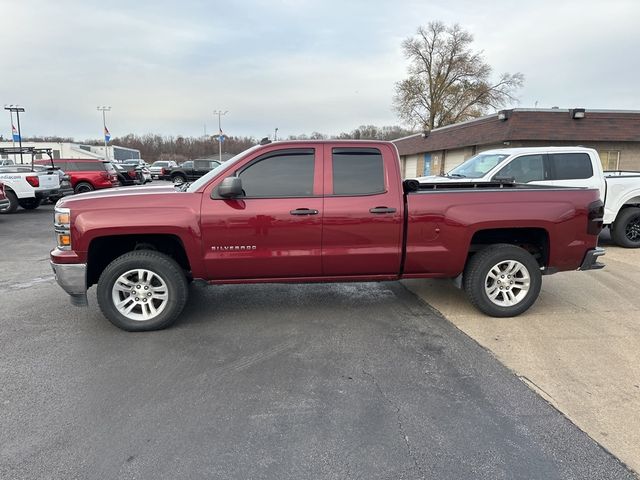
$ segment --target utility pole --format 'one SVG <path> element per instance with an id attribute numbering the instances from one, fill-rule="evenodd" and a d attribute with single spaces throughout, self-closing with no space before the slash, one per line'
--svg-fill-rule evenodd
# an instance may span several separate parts
<path id="1" fill-rule="evenodd" d="M 15 137 L 13 134 L 13 128 L 14 130 L 13 121 L 13 112 L 9 110 L 10 116 L 11 135 L 12 137 L 12 146 L 15 150 Z M 15 151 L 14 152 L 13 156 L 14 158 L 14 163 L 18 163 L 16 161 L 17 159 Z M 5 109 L 7 109 L 7 105 L 5 105 Z"/>
<path id="2" fill-rule="evenodd" d="M 274 133 L 274 142 L 277 141 L 277 137 L 278 129 L 276 126 Z"/>
<path id="3" fill-rule="evenodd" d="M 218 116 L 219 130 L 219 134 L 218 138 L 219 144 L 219 160 L 221 164 L 222 162 L 222 142 L 224 141 L 222 128 L 221 127 L 221 117 L 222 115 L 226 115 L 229 111 L 215 110 L 213 114 Z"/>
<path id="4" fill-rule="evenodd" d="M 109 161 L 108 150 L 108 146 L 107 133 L 108 131 L 106 125 L 106 117 L 105 112 L 109 111 L 111 110 L 111 106 L 99 106 L 98 105 L 97 110 L 102 112 L 103 122 L 103 128 L 105 155 L 105 160 Z"/>
<path id="5" fill-rule="evenodd" d="M 12 115 L 15 111 L 17 119 L 18 133 L 20 152 L 20 163 L 23 164 L 23 158 L 21 134 L 21 129 L 19 117 L 19 113 L 25 111 L 25 109 L 17 105 L 7 105 L 3 108 L 10 112 L 12 127 L 12 139 L 13 137 L 13 130 Z M 15 146 L 15 139 L 12 144 Z M 14 160 L 15 162 L 15 155 Z"/>

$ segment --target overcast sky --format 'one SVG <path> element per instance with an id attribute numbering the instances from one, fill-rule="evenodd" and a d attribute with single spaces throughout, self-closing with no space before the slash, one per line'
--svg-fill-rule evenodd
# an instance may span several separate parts
<path id="1" fill-rule="evenodd" d="M 391 125 L 400 123 L 391 106 L 395 83 L 405 77 L 407 64 L 400 49 L 402 40 L 430 21 L 458 22 L 475 36 L 474 47 L 483 51 L 495 74 L 523 72 L 526 83 L 519 93 L 519 107 L 575 107 L 640 110 L 640 4 L 637 0 L 581 1 L 446 0 L 386 1 L 285 0 L 230 2 L 191 0 L 172 2 L 161 0 L 118 1 L 0 0 L 0 104 L 19 103 L 28 110 L 21 118 L 23 135 L 70 135 L 78 140 L 101 137 L 101 117 L 95 106 L 111 105 L 106 122 L 113 136 L 151 132 L 172 135 L 202 135 L 205 123 L 209 134 L 218 129 L 213 110 L 229 110 L 223 121 L 223 129 L 228 135 L 267 136 L 278 126 L 280 136 L 318 131 L 330 134 L 351 130 L 362 124 Z M 10 135 L 9 115 L 0 118 L 0 133 Z"/>

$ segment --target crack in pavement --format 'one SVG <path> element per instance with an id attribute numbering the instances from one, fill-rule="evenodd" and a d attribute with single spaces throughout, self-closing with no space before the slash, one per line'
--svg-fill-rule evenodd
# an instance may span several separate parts
<path id="1" fill-rule="evenodd" d="M 425 474 L 416 457 L 411 447 L 411 444 L 409 438 L 404 429 L 404 426 L 402 421 L 401 408 L 392 401 L 383 391 L 374 375 L 367 371 L 366 371 L 363 364 L 362 373 L 370 378 L 377 389 L 381 397 L 396 411 L 398 428 L 405 444 L 408 455 L 412 459 L 415 466 L 423 478 Z"/>

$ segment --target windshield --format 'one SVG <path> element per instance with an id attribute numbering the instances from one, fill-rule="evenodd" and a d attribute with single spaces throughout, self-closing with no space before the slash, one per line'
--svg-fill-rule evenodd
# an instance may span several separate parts
<path id="1" fill-rule="evenodd" d="M 165 161 L 157 161 L 153 163 L 152 166 L 157 167 L 165 167 L 169 165 L 169 162 Z"/>
<path id="2" fill-rule="evenodd" d="M 218 175 L 222 171 L 228 167 L 236 163 L 257 149 L 261 147 L 261 145 L 257 145 L 240 153 L 223 163 L 219 165 L 208 173 L 192 183 L 187 190 L 189 192 L 194 192 L 196 191 Z"/>
<path id="3" fill-rule="evenodd" d="M 480 178 L 484 176 L 506 158 L 510 155 L 507 154 L 480 154 L 464 162 L 450 171 L 447 176 L 451 177 L 466 178 Z"/>

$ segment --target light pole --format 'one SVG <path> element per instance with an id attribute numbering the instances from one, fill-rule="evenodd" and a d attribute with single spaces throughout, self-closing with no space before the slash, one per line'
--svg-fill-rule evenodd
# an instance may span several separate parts
<path id="1" fill-rule="evenodd" d="M 21 129 L 19 117 L 19 113 L 25 111 L 25 109 L 17 105 L 6 105 L 3 109 L 10 111 L 12 130 L 12 138 L 13 136 L 13 130 L 12 115 L 14 111 L 16 113 L 18 129 L 18 136 L 20 151 L 20 163 L 23 164 L 23 157 L 21 137 Z M 13 140 L 14 144 L 15 147 L 15 140 Z M 14 159 L 15 161 L 15 154 Z"/>
<path id="2" fill-rule="evenodd" d="M 222 128 L 221 127 L 221 117 L 222 115 L 226 115 L 229 111 L 215 110 L 213 114 L 218 116 L 219 130 L 219 135 L 218 139 L 219 143 L 219 160 L 221 164 L 222 162 L 222 142 L 224 141 Z"/>
<path id="3" fill-rule="evenodd" d="M 105 160 L 109 161 L 108 152 L 108 146 L 107 148 L 108 140 L 108 131 L 106 125 L 106 117 L 105 112 L 109 111 L 111 110 L 111 106 L 99 106 L 98 105 L 97 110 L 102 112 L 103 122 L 104 147 L 105 149 Z"/>
<path id="4" fill-rule="evenodd" d="M 274 133 L 274 142 L 277 141 L 277 137 L 278 129 L 276 126 Z"/>

